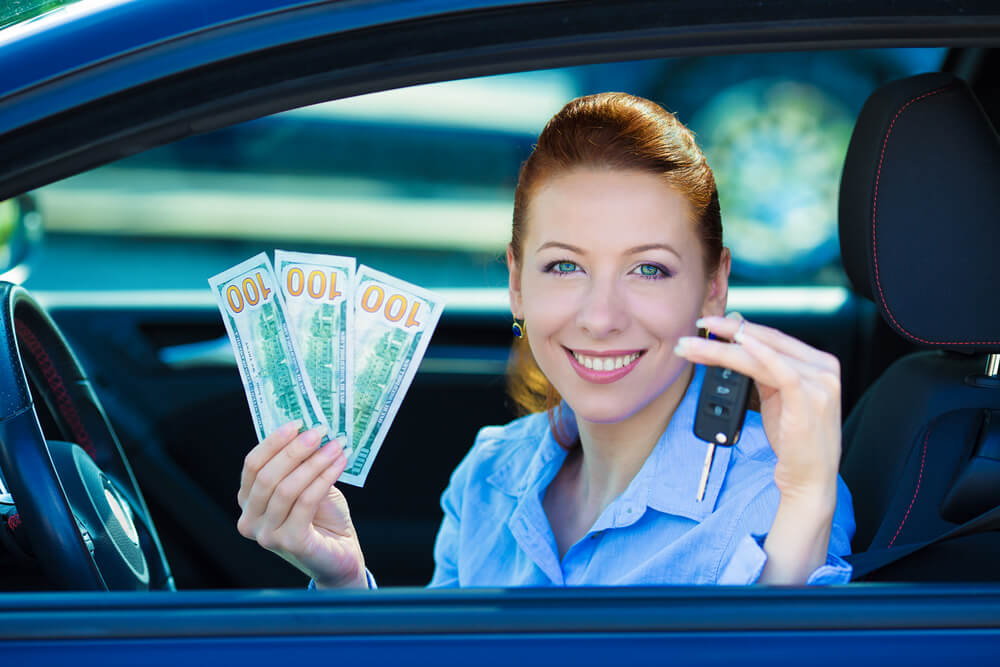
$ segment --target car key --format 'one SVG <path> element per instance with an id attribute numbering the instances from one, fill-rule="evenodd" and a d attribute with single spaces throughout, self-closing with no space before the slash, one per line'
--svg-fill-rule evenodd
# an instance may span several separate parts
<path id="1" fill-rule="evenodd" d="M 703 500 L 709 474 L 716 446 L 733 446 L 739 439 L 749 401 L 751 380 L 747 376 L 727 368 L 711 366 L 707 367 L 697 406 L 694 425 L 694 433 L 698 438 L 708 442 L 708 449 L 697 493 L 697 502 Z"/>

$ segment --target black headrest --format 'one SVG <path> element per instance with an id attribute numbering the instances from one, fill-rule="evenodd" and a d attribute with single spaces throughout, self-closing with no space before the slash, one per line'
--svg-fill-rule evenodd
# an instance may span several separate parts
<path id="1" fill-rule="evenodd" d="M 886 322 L 905 339 L 925 346 L 973 352 L 1000 352 L 1000 233 L 1000 139 L 965 82 L 951 74 L 935 73 L 911 77 L 885 85 L 872 94 L 859 114 L 845 162 L 840 191 L 839 220 L 841 251 L 845 268 L 856 290 L 874 301 Z"/>

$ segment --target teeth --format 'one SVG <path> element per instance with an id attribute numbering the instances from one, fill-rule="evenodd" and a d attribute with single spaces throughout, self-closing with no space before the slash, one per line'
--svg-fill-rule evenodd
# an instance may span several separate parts
<path id="1" fill-rule="evenodd" d="M 629 355 L 616 357 L 597 357 L 583 356 L 573 351 L 573 354 L 578 363 L 589 369 L 601 371 L 610 371 L 619 369 L 630 364 L 640 356 L 638 352 Z"/>

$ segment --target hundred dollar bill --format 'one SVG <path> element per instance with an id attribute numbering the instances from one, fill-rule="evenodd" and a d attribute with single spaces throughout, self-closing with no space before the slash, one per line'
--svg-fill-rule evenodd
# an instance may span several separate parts
<path id="1" fill-rule="evenodd" d="M 356 260 L 351 257 L 283 251 L 275 249 L 275 271 L 284 301 L 290 329 L 311 385 L 332 433 L 350 436 L 353 416 L 349 383 L 353 377 L 353 353 L 354 311 L 353 288 Z"/>
<path id="2" fill-rule="evenodd" d="M 341 479 L 357 486 L 363 485 L 372 464 L 421 361 L 444 306 L 443 299 L 432 292 L 363 265 L 358 268 L 355 283 L 355 371 L 353 387 L 354 420 L 353 425 L 353 453 Z"/>
<path id="3" fill-rule="evenodd" d="M 261 253 L 209 279 L 209 283 L 219 305 L 227 332 L 233 345 L 239 371 L 246 393 L 253 423 L 259 439 L 263 439 L 277 427 L 294 419 L 303 419 L 304 429 L 327 423 L 306 377 L 287 324 L 285 307 L 270 263 L 265 253 Z"/>

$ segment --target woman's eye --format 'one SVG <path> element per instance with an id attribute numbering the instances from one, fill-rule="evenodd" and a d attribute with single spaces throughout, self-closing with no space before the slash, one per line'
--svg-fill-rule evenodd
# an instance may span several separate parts
<path id="1" fill-rule="evenodd" d="M 559 274 L 572 273 L 578 270 L 578 266 L 574 262 L 566 261 L 558 261 L 560 262 L 555 262 L 549 265 L 548 270 L 555 273 Z"/>
<path id="2" fill-rule="evenodd" d="M 664 268 L 654 264 L 643 264 L 636 268 L 636 271 L 639 275 L 646 278 L 655 278 L 666 277 L 670 275 Z"/>

